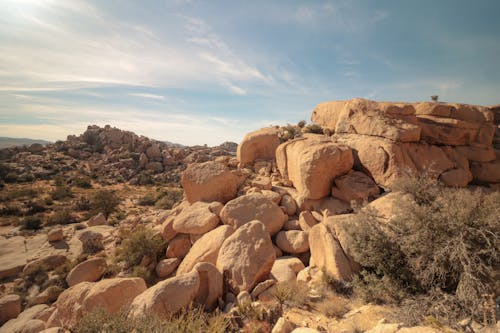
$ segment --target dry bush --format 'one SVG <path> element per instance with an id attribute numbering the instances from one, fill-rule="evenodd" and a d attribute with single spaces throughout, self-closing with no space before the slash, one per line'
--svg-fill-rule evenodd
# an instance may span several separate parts
<path id="1" fill-rule="evenodd" d="M 182 200 L 183 196 L 183 190 L 179 188 L 168 188 L 160 191 L 156 197 L 156 199 L 155 206 L 160 209 L 170 209 L 178 202 Z"/>
<path id="2" fill-rule="evenodd" d="M 310 306 L 309 288 L 306 283 L 302 282 L 293 281 L 291 282 L 281 282 L 276 285 L 274 290 L 273 295 L 281 306 L 286 305 L 293 307 L 305 308 Z"/>
<path id="3" fill-rule="evenodd" d="M 48 217 L 46 221 L 46 225 L 64 225 L 74 223 L 76 222 L 76 217 L 71 213 L 69 209 L 65 208 L 64 209 L 58 210 Z"/>
<path id="4" fill-rule="evenodd" d="M 445 188 L 426 177 L 408 179 L 401 183 L 400 190 L 410 194 L 414 200 L 400 203 L 401 213 L 388 222 L 382 223 L 368 213 L 358 214 L 358 219 L 346 227 L 354 259 L 363 265 L 367 272 L 354 281 L 354 289 L 366 297 L 381 301 L 399 302 L 405 293 L 414 295 L 421 313 L 446 319 L 442 312 L 456 313 L 456 307 L 460 308 L 463 315 L 480 315 L 481 303 L 481 294 L 492 291 L 494 281 L 493 274 L 500 264 L 500 192 L 489 193 L 479 190 Z M 430 290 L 439 290 L 441 297 L 453 295 L 453 302 L 443 302 L 440 313 L 433 315 L 437 310 L 424 300 L 432 298 Z M 387 297 L 380 297 L 378 289 L 385 289 Z"/>
<path id="5" fill-rule="evenodd" d="M 281 142 L 285 142 L 301 136 L 301 129 L 299 126 L 295 126 L 290 124 L 288 124 L 285 126 L 280 127 L 278 131 L 278 135 L 281 141 Z"/>
<path id="6" fill-rule="evenodd" d="M 117 260 L 125 263 L 126 268 L 130 268 L 139 265 L 143 257 L 147 257 L 154 261 L 163 254 L 166 244 L 163 238 L 159 235 L 155 235 L 152 230 L 140 225 L 135 230 L 122 232 L 120 236 L 123 240 L 119 247 L 117 249 Z"/>
<path id="7" fill-rule="evenodd" d="M 338 319 L 343 317 L 350 309 L 348 305 L 349 303 L 347 299 L 346 299 L 332 294 L 328 295 L 322 300 L 314 305 L 316 310 L 328 317 L 332 317 Z"/>
<path id="8" fill-rule="evenodd" d="M 109 215 L 115 211 L 120 202 L 120 198 L 116 194 L 115 192 L 105 189 L 100 189 L 93 194 L 90 200 L 90 206 L 92 210 L 96 213 L 101 213 L 108 219 Z"/>

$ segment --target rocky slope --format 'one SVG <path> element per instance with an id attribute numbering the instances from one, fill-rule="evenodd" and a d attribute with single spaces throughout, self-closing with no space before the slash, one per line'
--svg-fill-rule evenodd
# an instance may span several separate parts
<path id="1" fill-rule="evenodd" d="M 122 218 L 114 227 L 90 219 L 78 231 L 70 225 L 44 230 L 33 237 L 4 237 L 1 248 L 18 251 L 24 241 L 25 253 L 13 266 L 15 271 L 4 272 L 3 295 L 0 301 L 1 321 L 6 321 L 0 332 L 36 332 L 55 327 L 70 329 L 83 317 L 99 306 L 110 314 L 126 308 L 131 319 L 153 314 L 165 318 L 194 302 L 208 309 L 220 308 L 231 320 L 231 330 L 247 330 L 252 321 L 268 324 L 256 327 L 262 331 L 283 332 L 437 332 L 442 329 L 426 326 L 406 327 L 390 320 L 391 309 L 352 302 L 345 310 L 331 311 L 345 301 L 339 296 L 321 292 L 326 280 L 349 284 L 362 267 L 352 257 L 351 246 L 342 226 L 353 218 L 353 208 L 365 204 L 364 210 L 376 211 L 379 220 L 388 220 L 397 213 L 401 194 L 392 190 L 405 176 L 421 174 L 450 186 L 465 187 L 472 184 L 495 190 L 500 186 L 499 108 L 439 103 L 385 103 L 356 99 L 352 100 L 321 103 L 313 110 L 311 120 L 322 127 L 322 134 L 312 127 L 266 128 L 247 134 L 238 146 L 236 159 L 231 157 L 233 147 L 229 144 L 218 148 L 197 147 L 175 148 L 116 129 L 91 127 L 82 135 L 43 149 L 33 146 L 24 151 L 12 150 L 2 152 L 12 170 L 21 175 L 28 173 L 35 179 L 47 177 L 47 162 L 58 161 L 57 170 L 82 169 L 106 183 L 135 179 L 144 170 L 172 180 L 171 172 L 183 173 L 180 179 L 185 199 L 170 210 L 150 212 L 147 216 Z M 51 296 L 38 282 L 33 283 L 24 302 L 14 292 L 40 264 L 53 278 L 60 263 L 76 260 L 66 277 L 66 288 Z M 131 269 L 117 259 L 125 244 L 132 242 L 134 230 L 145 228 L 146 241 L 158 236 L 165 243 L 160 253 L 141 254 L 134 265 L 148 274 L 134 278 Z M 297 307 L 275 307 L 286 284 L 294 285 L 292 293 L 298 293 L 305 286 L 304 300 L 316 308 L 327 303 L 328 309 L 323 312 Z M 4 251 L 0 258 L 14 258 Z M 249 309 L 260 314 L 251 318 Z M 85 251 L 97 245 L 98 251 Z M 484 329 L 475 322 L 474 329 Z"/>

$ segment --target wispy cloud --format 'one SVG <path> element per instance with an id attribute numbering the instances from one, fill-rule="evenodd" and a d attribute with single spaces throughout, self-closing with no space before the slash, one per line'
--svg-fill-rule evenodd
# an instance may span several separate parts
<path id="1" fill-rule="evenodd" d="M 139 97 L 147 99 L 157 100 L 162 101 L 166 100 L 166 97 L 162 95 L 159 95 L 147 93 L 129 93 L 130 96 Z"/>

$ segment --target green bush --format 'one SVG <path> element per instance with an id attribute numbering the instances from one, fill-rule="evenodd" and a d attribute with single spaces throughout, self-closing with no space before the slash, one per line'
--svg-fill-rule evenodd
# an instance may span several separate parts
<path id="1" fill-rule="evenodd" d="M 323 134 L 323 128 L 319 125 L 315 124 L 312 124 L 305 126 L 302 130 L 303 133 L 310 133 L 319 134 Z"/>
<path id="2" fill-rule="evenodd" d="M 162 190 L 157 197 L 157 202 L 156 200 L 155 206 L 160 209 L 171 209 L 175 203 L 180 202 L 183 198 L 183 190 L 178 188 L 170 188 L 168 189 Z"/>
<path id="3" fill-rule="evenodd" d="M 55 212 L 47 218 L 47 225 L 55 225 L 57 224 L 62 225 L 74 223 L 76 222 L 76 219 L 74 215 L 67 209 L 62 209 Z"/>
<path id="4" fill-rule="evenodd" d="M 90 202 L 90 206 L 92 210 L 96 213 L 102 213 L 107 219 L 111 213 L 115 211 L 120 202 L 120 200 L 116 193 L 112 191 L 104 189 L 100 189 L 91 196 Z"/>
<path id="5" fill-rule="evenodd" d="M 23 214 L 23 206 L 17 203 L 9 203 L 2 207 L 0 211 L 1 215 L 6 216 L 19 216 Z"/>
<path id="6" fill-rule="evenodd" d="M 421 303 L 421 312 L 446 321 L 442 314 L 434 312 L 433 307 L 426 308 L 425 297 L 430 295 L 430 291 L 437 290 L 444 295 L 453 295 L 454 301 L 448 304 L 458 304 L 462 311 L 458 314 L 454 308 L 448 308 L 448 314 L 454 313 L 458 316 L 479 316 L 483 293 L 491 292 L 494 284 L 494 273 L 500 263 L 500 192 L 489 193 L 479 190 L 447 188 L 425 177 L 408 179 L 401 182 L 400 190 L 410 195 L 414 200 L 401 200 L 399 208 L 402 212 L 388 222 L 380 222 L 368 212 L 358 214 L 358 218 L 344 228 L 349 241 L 351 254 L 367 271 L 354 282 L 354 290 L 366 294 L 368 298 L 381 301 L 398 302 L 404 293 L 415 296 Z M 381 297 L 376 289 L 384 289 L 387 296 Z"/>
<path id="7" fill-rule="evenodd" d="M 146 284 L 149 286 L 153 285 L 155 281 L 155 278 L 151 271 L 149 271 L 146 267 L 138 265 L 134 267 L 130 275 L 130 276 L 135 277 L 139 277 L 145 280 Z"/>
<path id="8" fill-rule="evenodd" d="M 152 206 L 154 205 L 156 201 L 156 197 L 154 194 L 150 193 L 149 193 L 142 197 L 138 200 L 138 204 L 142 206 Z"/>
<path id="9" fill-rule="evenodd" d="M 54 200 L 61 200 L 72 197 L 73 195 L 70 187 L 66 185 L 58 185 L 51 193 L 51 198 Z"/>
<path id="10" fill-rule="evenodd" d="M 21 188 L 17 189 L 7 190 L 1 195 L 1 201 L 6 201 L 18 199 L 31 199 L 35 198 L 38 194 L 38 192 L 36 189 L 29 187 L 31 188 Z"/>
<path id="11" fill-rule="evenodd" d="M 148 172 L 144 171 L 137 175 L 137 185 L 150 185 L 154 184 L 154 181 L 152 177 Z"/>
<path id="12" fill-rule="evenodd" d="M 92 187 L 91 180 L 89 177 L 83 176 L 75 179 L 74 182 L 75 186 L 86 189 L 88 189 Z"/>
<path id="13" fill-rule="evenodd" d="M 9 172 L 11 173 L 6 174 L 3 179 L 5 182 L 6 183 L 15 183 L 18 179 L 18 175 L 15 173 L 13 172 Z"/>
<path id="14" fill-rule="evenodd" d="M 158 257 L 162 255 L 166 245 L 164 239 L 160 236 L 154 234 L 152 230 L 141 225 L 131 232 L 124 232 L 121 234 L 122 242 L 117 249 L 117 259 L 125 263 L 126 268 L 130 268 L 139 265 L 143 257 L 147 257 L 154 261 L 156 261 Z"/>

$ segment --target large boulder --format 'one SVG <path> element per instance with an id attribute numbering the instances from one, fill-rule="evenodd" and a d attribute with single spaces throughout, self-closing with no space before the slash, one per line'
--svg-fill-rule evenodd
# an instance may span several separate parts
<path id="1" fill-rule="evenodd" d="M 352 273 L 351 265 L 339 242 L 326 225 L 320 223 L 311 228 L 309 232 L 309 240 L 311 256 L 310 261 L 310 266 L 315 266 L 319 268 L 324 269 L 327 274 L 337 280 L 348 281 L 352 279 Z"/>
<path id="2" fill-rule="evenodd" d="M 211 202 L 216 201 L 224 203 L 236 197 L 238 186 L 238 177 L 229 170 L 223 163 L 212 161 L 201 163 L 194 163 L 189 165 L 182 175 L 181 182 L 183 187 L 186 200 L 192 203 L 199 201 Z"/>
<path id="3" fill-rule="evenodd" d="M 236 294 L 244 290 L 249 291 L 258 283 L 267 279 L 275 260 L 275 253 L 272 242 L 264 224 L 258 221 L 251 221 L 238 228 L 234 233 L 225 240 L 219 252 L 216 266 L 223 274 L 225 284 L 228 290 Z"/>
<path id="4" fill-rule="evenodd" d="M 242 141 L 238 146 L 237 151 L 237 158 L 241 165 L 245 165 L 253 163 L 255 160 L 259 159 L 274 160 L 276 150 L 280 143 L 280 140 L 278 136 L 278 129 L 275 127 L 270 127 L 268 128 L 263 128 L 246 134 Z"/>
<path id="5" fill-rule="evenodd" d="M 297 275 L 300 271 L 304 269 L 305 267 L 302 261 L 295 257 L 288 256 L 284 256 L 276 259 L 271 270 L 272 276 L 279 282 L 285 282 L 296 281 Z"/>
<path id="6" fill-rule="evenodd" d="M 200 286 L 200 277 L 197 271 L 192 272 L 170 278 L 160 282 L 143 292 L 134 299 L 130 306 L 130 311 L 129 316 L 134 317 L 140 317 L 153 314 L 160 317 L 164 317 L 177 312 L 194 301 Z"/>
<path id="7" fill-rule="evenodd" d="M 89 259 L 79 264 L 72 269 L 67 276 L 66 278 L 69 288 L 81 282 L 93 282 L 97 281 L 101 278 L 107 267 L 106 260 L 103 258 L 95 258 Z"/>
<path id="8" fill-rule="evenodd" d="M 336 133 L 360 134 L 370 136 L 383 137 L 394 141 L 405 142 L 417 142 L 420 138 L 420 128 L 417 124 L 417 120 L 415 116 L 415 110 L 412 105 L 403 103 L 377 102 L 359 98 L 345 101 L 336 101 L 320 103 L 312 113 L 311 120 L 314 122 L 331 129 Z"/>
<path id="9" fill-rule="evenodd" d="M 352 171 L 347 174 L 343 176 L 339 177 L 334 180 L 334 185 L 332 188 L 332 196 L 344 201 L 349 202 L 353 200 L 360 201 L 366 200 L 370 197 L 379 194 L 379 189 L 375 182 L 369 177 L 365 174 L 361 172 L 357 171 Z"/>
<path id="10" fill-rule="evenodd" d="M 19 295 L 13 294 L 8 294 L 0 298 L 0 325 L 9 320 L 17 317 L 21 312 L 21 299 Z"/>
<path id="11" fill-rule="evenodd" d="M 209 310 L 214 308 L 218 300 L 218 298 L 222 296 L 223 292 L 223 278 L 221 272 L 212 263 L 204 262 L 200 262 L 194 266 L 193 270 L 198 272 L 200 279 L 200 285 L 194 301 L 196 303 L 204 306 L 204 308 Z"/>
<path id="12" fill-rule="evenodd" d="M 177 275 L 188 273 L 192 270 L 197 263 L 206 262 L 216 264 L 219 251 L 224 241 L 234 232 L 234 227 L 227 225 L 223 225 L 205 234 L 194 243 L 189 251 L 182 261 L 177 270 Z"/>
<path id="13" fill-rule="evenodd" d="M 102 280 L 96 283 L 88 282 L 83 282 L 67 289 L 60 295 L 57 301 L 54 305 L 56 309 L 47 322 L 48 327 L 59 326 L 74 326 L 81 317 L 95 309 L 100 308 L 111 314 L 116 313 L 129 305 L 135 297 L 143 292 L 147 289 L 145 282 L 142 278 L 114 278 Z"/>
<path id="14" fill-rule="evenodd" d="M 228 202 L 221 211 L 220 217 L 223 223 L 238 228 L 250 221 L 255 220 L 261 221 L 265 226 L 269 234 L 274 235 L 280 230 L 288 218 L 288 217 L 276 203 L 270 200 L 260 193 L 255 192 L 255 193 L 246 194 Z"/>
<path id="15" fill-rule="evenodd" d="M 45 328 L 46 313 L 49 308 L 46 304 L 39 304 L 26 309 L 17 316 L 17 318 L 10 320 L 0 327 L 0 333 L 35 333 L 43 331 Z"/>
<path id="16" fill-rule="evenodd" d="M 294 254 L 303 253 L 309 250 L 309 245 L 308 236 L 307 232 L 299 230 L 289 230 L 287 231 L 280 231 L 276 236 L 276 245 L 282 250 L 287 253 Z"/>
<path id="17" fill-rule="evenodd" d="M 294 186 L 298 191 L 301 196 L 307 199 L 320 199 L 329 196 L 334 179 L 347 173 L 352 167 L 354 162 L 351 148 L 344 145 L 332 142 L 329 138 L 317 135 L 312 135 L 307 137 L 297 139 L 281 144 L 278 148 L 276 154 L 277 164 L 283 178 L 291 180 Z"/>
<path id="18" fill-rule="evenodd" d="M 219 217 L 211 211 L 209 203 L 201 202 L 194 202 L 191 206 L 184 208 L 180 214 L 175 217 L 173 224 L 173 230 L 179 233 L 194 234 L 203 234 L 215 228 L 220 223 Z"/>

